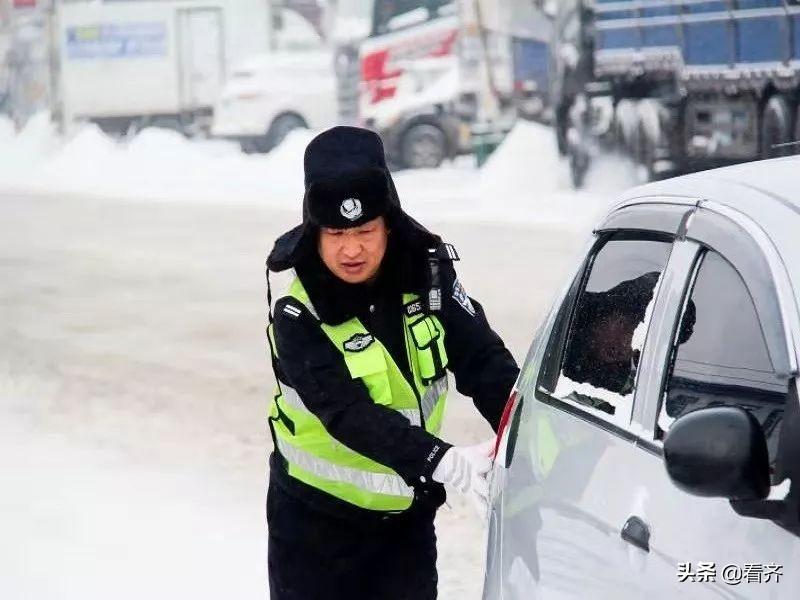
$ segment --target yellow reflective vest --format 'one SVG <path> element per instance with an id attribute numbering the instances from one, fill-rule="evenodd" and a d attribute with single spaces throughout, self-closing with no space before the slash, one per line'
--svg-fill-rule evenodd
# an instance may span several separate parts
<path id="1" fill-rule="evenodd" d="M 362 381 L 374 402 L 401 413 L 413 425 L 424 427 L 430 433 L 438 436 L 444 412 L 447 392 L 445 330 L 436 315 L 418 314 L 411 316 L 404 314 L 405 346 L 414 381 L 408 381 L 382 343 L 373 336 L 356 317 L 335 327 L 321 322 L 300 280 L 296 278 L 290 286 L 288 295 L 304 305 L 317 320 L 324 333 L 342 355 L 351 377 Z M 346 447 L 331 436 L 317 417 L 307 409 L 301 396 L 285 383 L 279 382 L 270 406 L 269 417 L 277 450 L 287 462 L 289 475 L 309 485 L 362 508 L 390 512 L 403 511 L 411 506 L 414 496 L 413 489 L 392 469 Z M 403 305 L 420 300 L 415 294 L 403 294 Z M 271 327 L 267 334 L 273 335 Z"/>

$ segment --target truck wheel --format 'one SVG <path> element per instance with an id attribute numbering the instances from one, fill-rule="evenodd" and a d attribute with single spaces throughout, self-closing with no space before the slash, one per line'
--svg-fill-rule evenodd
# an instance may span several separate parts
<path id="1" fill-rule="evenodd" d="M 426 168 L 438 168 L 447 156 L 447 140 L 443 131 L 437 126 L 425 123 L 412 125 L 403 135 L 401 143 L 401 159 L 405 167 L 413 169 Z"/>
<path id="2" fill-rule="evenodd" d="M 761 158 L 770 158 L 789 155 L 793 150 L 789 147 L 775 147 L 776 145 L 785 144 L 792 141 L 794 131 L 793 122 L 793 114 L 788 100 L 783 95 L 775 95 L 770 98 L 764 106 L 761 121 Z"/>
<path id="3" fill-rule="evenodd" d="M 296 114 L 289 113 L 280 115 L 274 119 L 265 137 L 262 145 L 262 149 L 265 153 L 282 143 L 289 133 L 295 129 L 308 128 L 308 126 L 302 117 Z"/>

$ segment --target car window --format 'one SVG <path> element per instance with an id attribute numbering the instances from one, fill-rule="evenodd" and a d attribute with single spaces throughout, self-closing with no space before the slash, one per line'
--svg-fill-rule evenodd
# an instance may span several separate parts
<path id="1" fill-rule="evenodd" d="M 629 420 L 637 369 L 660 279 L 671 249 L 671 242 L 666 240 L 637 238 L 624 234 L 616 234 L 601 242 L 579 284 L 574 285 L 557 316 L 541 369 L 538 390 L 556 399 L 573 402 L 606 419 L 626 425 Z"/>
<path id="2" fill-rule="evenodd" d="M 280 12 L 280 26 L 275 32 L 275 50 L 290 52 L 298 52 L 317 51 L 324 48 L 325 44 L 320 34 L 311 23 L 301 14 L 290 8 L 283 8 Z"/>
<path id="3" fill-rule="evenodd" d="M 716 252 L 707 250 L 697 270 L 689 298 L 684 307 L 671 358 L 670 367 L 658 420 L 657 434 L 662 438 L 676 418 L 695 410 L 710 406 L 732 405 L 744 407 L 756 416 L 767 436 L 770 455 L 774 459 L 783 407 L 788 391 L 788 379 L 777 376 L 771 363 L 758 315 L 747 287 L 734 267 Z"/>

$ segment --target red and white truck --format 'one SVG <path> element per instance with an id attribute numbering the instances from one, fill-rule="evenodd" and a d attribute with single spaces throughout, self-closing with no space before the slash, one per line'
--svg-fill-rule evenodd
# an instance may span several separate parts
<path id="1" fill-rule="evenodd" d="M 376 0 L 361 3 L 367 24 L 365 37 L 340 43 L 336 62 L 339 85 L 340 120 L 358 122 L 379 132 L 384 139 L 389 156 L 397 166 L 415 168 L 437 167 L 444 159 L 472 150 L 471 135 L 477 123 L 489 129 L 505 130 L 513 116 L 513 79 L 509 28 L 511 13 L 506 4 L 488 0 Z M 339 0 L 339 14 L 352 19 L 353 13 L 346 5 L 355 3 Z"/>

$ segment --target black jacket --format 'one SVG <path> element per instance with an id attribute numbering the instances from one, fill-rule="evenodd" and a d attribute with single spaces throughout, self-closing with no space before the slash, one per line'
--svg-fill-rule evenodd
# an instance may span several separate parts
<path id="1" fill-rule="evenodd" d="M 443 486 L 431 482 L 431 474 L 450 445 L 410 422 L 397 412 L 374 403 L 362 381 L 351 378 L 341 354 L 331 343 L 308 310 L 301 306 L 301 314 L 283 310 L 288 301 L 298 307 L 297 301 L 282 297 L 275 305 L 274 330 L 279 362 L 276 366 L 278 378 L 297 390 L 307 408 L 319 418 L 331 435 L 346 446 L 395 470 L 416 491 L 415 510 L 435 510 L 444 500 Z M 312 253 L 295 269 L 322 321 L 332 324 L 341 323 L 355 316 L 382 343 L 409 380 L 411 375 L 404 343 L 402 292 L 422 293 L 426 284 L 427 264 L 392 240 L 377 280 L 371 285 L 350 285 L 335 278 L 324 266 L 316 253 Z M 517 365 L 499 337 L 490 327 L 480 304 L 463 294 L 452 264 L 445 260 L 442 264 L 443 309 L 439 316 L 445 328 L 446 349 L 458 391 L 472 398 L 478 410 L 496 430 L 507 398 L 519 372 Z M 340 515 L 363 516 L 364 511 L 289 477 L 276 452 L 271 459 L 272 476 L 283 489 L 320 509 Z"/>

